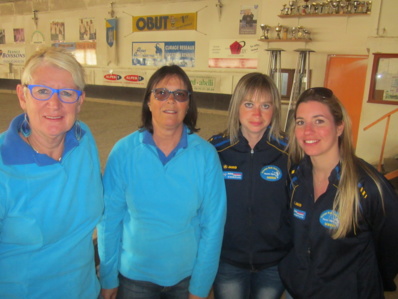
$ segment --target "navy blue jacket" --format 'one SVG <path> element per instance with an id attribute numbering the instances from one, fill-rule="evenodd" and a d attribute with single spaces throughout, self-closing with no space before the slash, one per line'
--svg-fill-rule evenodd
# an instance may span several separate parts
<path id="1" fill-rule="evenodd" d="M 343 299 L 373 299 L 384 298 L 383 291 L 395 289 L 394 278 L 398 271 L 398 198 L 388 181 L 374 170 L 375 174 L 381 178 L 383 188 L 384 210 L 377 187 L 374 182 L 363 170 L 359 170 L 360 180 L 358 186 L 361 195 L 360 202 L 360 216 L 358 228 L 341 239 L 331 239 L 331 229 L 336 228 L 339 222 L 337 212 L 333 211 L 333 203 L 339 183 L 340 171 L 338 164 L 329 177 L 329 184 L 325 193 L 314 202 L 312 171 L 312 165 L 309 158 L 305 158 L 298 166 L 293 168 L 291 172 L 291 201 L 292 207 L 290 215 L 294 233 L 294 248 L 279 266 L 281 278 L 289 292 L 296 299 L 338 298 Z"/>
<path id="2" fill-rule="evenodd" d="M 284 140 L 274 140 L 268 141 L 266 137 L 267 131 L 252 151 L 247 140 L 240 134 L 238 143 L 231 144 L 229 138 L 221 134 L 214 136 L 209 140 L 217 149 L 223 169 L 227 192 L 227 217 L 221 255 L 221 260 L 242 268 L 261 270 L 278 264 L 281 259 L 286 255 L 290 247 L 291 236 L 289 232 L 287 223 L 288 213 L 288 195 L 286 184 L 288 174 L 287 163 L 287 153 L 283 150 L 286 144 Z"/>

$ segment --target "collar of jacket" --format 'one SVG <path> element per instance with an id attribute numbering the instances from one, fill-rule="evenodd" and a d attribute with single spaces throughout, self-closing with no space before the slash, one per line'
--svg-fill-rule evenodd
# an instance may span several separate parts
<path id="1" fill-rule="evenodd" d="M 312 171 L 313 168 L 312 163 L 310 157 L 306 155 L 300 162 L 299 164 L 292 168 L 291 172 L 291 182 L 295 184 L 297 184 L 299 180 L 310 183 L 311 187 L 312 187 L 313 178 Z M 337 186 L 339 183 L 341 172 L 341 166 L 340 161 L 333 169 L 330 174 L 329 177 L 329 183 L 331 183 Z"/>

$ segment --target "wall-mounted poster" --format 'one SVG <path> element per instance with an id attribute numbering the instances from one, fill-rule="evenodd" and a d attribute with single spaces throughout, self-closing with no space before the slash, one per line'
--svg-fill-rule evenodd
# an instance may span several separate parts
<path id="1" fill-rule="evenodd" d="M 14 37 L 14 42 L 18 43 L 22 42 L 26 42 L 25 41 L 24 29 L 22 28 L 15 28 L 13 29 Z"/>
<path id="2" fill-rule="evenodd" d="M 241 8 L 240 13 L 239 30 L 239 34 L 256 34 L 258 9 L 258 5 L 242 5 Z"/>
<path id="3" fill-rule="evenodd" d="M 219 84 L 219 80 L 217 77 L 211 76 L 206 76 L 190 75 L 190 80 L 194 91 L 198 91 L 215 92 Z"/>
<path id="4" fill-rule="evenodd" d="M 93 18 L 82 18 L 81 20 L 80 18 L 79 31 L 79 40 L 96 40 L 96 28 L 95 23 Z"/>
<path id="5" fill-rule="evenodd" d="M 12 63 L 13 64 L 24 64 L 25 62 L 26 57 L 25 52 L 25 48 L 23 47 L 7 47 L 5 48 L 0 48 L 0 64 Z"/>
<path id="6" fill-rule="evenodd" d="M 61 42 L 65 40 L 65 23 L 62 21 L 52 21 L 50 24 L 50 29 L 51 41 L 59 41 Z"/>
<path id="7" fill-rule="evenodd" d="M 87 42 L 71 42 L 67 43 L 63 42 L 59 43 L 53 43 L 52 46 L 54 47 L 58 47 L 63 48 L 73 53 L 77 60 L 77 61 L 83 65 L 96 65 L 97 63 L 96 50 L 96 42 L 93 42 L 89 41 Z"/>
<path id="8" fill-rule="evenodd" d="M 239 68 L 256 69 L 258 65 L 258 56 L 260 44 L 257 40 L 239 40 L 228 39 L 224 40 L 210 40 L 209 59 L 209 67 L 214 68 Z"/>
<path id="9" fill-rule="evenodd" d="M 132 22 L 132 32 L 156 31 L 177 30 L 197 30 L 197 12 L 194 13 L 171 14 L 165 15 L 156 15 L 138 16 L 134 16 Z"/>
<path id="10" fill-rule="evenodd" d="M 0 29 L 0 44 L 5 44 L 6 39 L 5 38 L 5 29 Z"/>
<path id="11" fill-rule="evenodd" d="M 181 67 L 195 67 L 195 42 L 192 41 L 188 42 L 132 42 L 132 65 L 151 66 L 159 66 L 175 64 Z"/>

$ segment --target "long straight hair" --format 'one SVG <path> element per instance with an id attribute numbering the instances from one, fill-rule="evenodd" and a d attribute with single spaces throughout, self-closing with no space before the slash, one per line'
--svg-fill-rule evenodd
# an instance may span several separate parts
<path id="1" fill-rule="evenodd" d="M 273 107 L 273 112 L 268 137 L 268 141 L 272 135 L 277 139 L 282 138 L 280 119 L 281 103 L 279 91 L 271 77 L 258 72 L 253 72 L 245 75 L 240 79 L 235 88 L 230 102 L 226 134 L 229 136 L 231 143 L 235 143 L 238 139 L 240 127 L 239 114 L 239 110 L 240 106 L 244 100 L 254 97 L 257 95 L 270 94 L 271 96 Z"/>
<path id="2" fill-rule="evenodd" d="M 312 88 L 305 91 L 301 94 L 296 104 L 294 115 L 295 120 L 298 106 L 303 103 L 313 101 L 321 103 L 327 106 L 333 117 L 335 125 L 339 125 L 344 124 L 344 128 L 342 133 L 339 137 L 339 152 L 341 168 L 341 174 L 336 195 L 333 204 L 333 210 L 337 212 L 339 216 L 339 225 L 337 229 L 333 230 L 332 237 L 335 239 L 344 238 L 350 232 L 356 232 L 361 214 L 360 205 L 360 195 L 358 186 L 359 180 L 359 171 L 362 170 L 366 172 L 375 183 L 382 198 L 382 189 L 380 180 L 372 169 L 370 169 L 366 163 L 355 155 L 352 139 L 351 121 L 344 107 L 332 91 L 326 88 L 318 87 L 320 88 Z M 297 164 L 306 156 L 303 150 L 299 145 L 294 135 L 295 127 L 295 121 L 292 121 L 288 131 L 289 139 L 288 147 L 289 157 L 289 168 L 293 165 Z"/>

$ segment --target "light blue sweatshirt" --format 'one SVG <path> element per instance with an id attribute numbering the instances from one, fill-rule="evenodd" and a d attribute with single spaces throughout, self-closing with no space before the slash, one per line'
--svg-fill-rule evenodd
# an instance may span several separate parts
<path id="1" fill-rule="evenodd" d="M 99 284 L 95 272 L 94 251 L 92 237 L 93 231 L 101 216 L 103 209 L 103 195 L 99 159 L 95 142 L 87 125 L 80 123 L 84 134 L 79 141 L 75 138 L 74 127 L 66 134 L 64 154 L 61 161 L 54 160 L 46 155 L 36 153 L 17 133 L 23 118 L 22 114 L 12 121 L 9 129 L 0 135 L 0 298 L 19 298 L 40 299 L 47 298 L 68 299 L 72 298 L 87 299 L 97 298 L 99 293 Z"/>
<path id="2" fill-rule="evenodd" d="M 200 297 L 206 297 L 210 290 L 217 270 L 225 221 L 226 205 L 225 184 L 218 156 L 213 146 L 195 134 L 187 134 L 187 146 L 178 149 L 174 157 L 164 165 L 159 158 L 156 146 L 142 141 L 147 132 L 136 131 L 116 143 L 109 157 L 104 176 L 105 200 L 105 211 L 102 221 L 98 227 L 99 252 L 101 261 L 100 278 L 103 288 L 108 289 L 118 287 L 118 272 L 129 279 L 147 281 L 163 286 L 172 286 L 187 277 L 191 276 L 189 292 Z"/>

